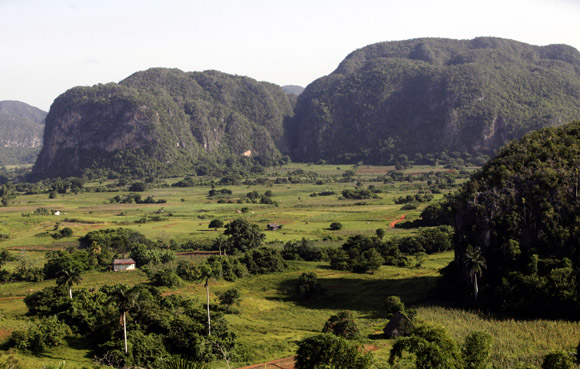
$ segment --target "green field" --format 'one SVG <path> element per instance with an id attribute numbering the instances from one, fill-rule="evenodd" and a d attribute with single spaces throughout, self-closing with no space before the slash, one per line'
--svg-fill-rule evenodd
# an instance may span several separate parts
<path id="1" fill-rule="evenodd" d="M 181 178 L 163 180 L 141 195 L 168 201 L 162 204 L 127 204 L 111 203 L 111 197 L 127 195 L 128 191 L 114 192 L 86 192 L 60 195 L 55 199 L 48 199 L 48 194 L 19 195 L 6 207 L 0 207 L 0 229 L 9 230 L 9 238 L 0 242 L 0 248 L 10 250 L 17 259 L 4 266 L 10 270 L 23 263 L 40 268 L 44 263 L 46 251 L 76 247 L 78 238 L 92 230 L 121 227 L 134 229 L 155 240 L 182 242 L 188 240 L 211 241 L 223 232 L 207 228 L 210 221 L 217 218 L 226 222 L 240 217 L 259 225 L 266 235 L 267 246 L 278 248 L 287 241 L 308 238 L 322 246 L 338 247 L 352 234 L 374 235 L 377 228 L 384 228 L 387 237 L 411 235 L 417 230 L 393 228 L 389 225 L 402 217 L 415 220 L 427 203 L 422 203 L 414 210 L 403 210 L 394 200 L 427 188 L 426 181 L 417 179 L 387 183 L 379 179 L 394 167 L 291 164 L 260 175 L 260 185 L 223 185 L 213 182 L 215 189 L 227 188 L 233 193 L 222 200 L 207 197 L 212 187 L 211 178 L 194 178 L 204 184 L 185 188 L 169 187 Z M 319 332 L 330 315 L 342 310 L 351 310 L 362 333 L 362 342 L 372 348 L 378 365 L 385 368 L 393 340 L 382 338 L 382 330 L 387 322 L 383 309 L 384 298 L 393 295 L 400 296 L 406 306 L 417 308 L 419 320 L 441 323 L 459 343 L 473 330 L 485 330 L 494 337 L 493 363 L 499 368 L 514 368 L 519 363 L 539 364 L 543 355 L 557 349 L 574 350 L 580 336 L 580 324 L 573 322 L 500 320 L 477 312 L 464 311 L 444 306 L 433 293 L 441 269 L 453 259 L 453 252 L 430 255 L 420 268 L 381 267 L 375 274 L 358 274 L 330 269 L 327 262 L 290 261 L 287 271 L 268 275 L 244 277 L 236 282 L 214 281 L 210 287 L 212 296 L 234 286 L 242 292 L 239 313 L 225 315 L 237 338 L 237 347 L 233 357 L 233 368 L 294 355 L 299 340 Z M 37 283 L 21 282 L 0 284 L 1 340 L 5 340 L 13 330 L 31 325 L 22 299 L 30 293 L 55 284 L 54 279 Z M 38 357 L 17 352 L 4 352 L 3 357 L 12 354 L 19 359 L 23 367 L 35 368 L 66 361 L 65 368 L 92 367 L 92 348 L 90 343 L 71 336 L 67 347 L 60 347 Z M 84 273 L 81 288 L 93 288 L 118 283 L 120 275 L 124 284 L 133 285 L 148 282 L 146 274 L 140 271 L 122 273 L 102 272 Z M 305 271 L 315 271 L 327 293 L 308 303 L 297 302 L 292 289 L 298 276 Z M 375 199 L 355 200 L 339 199 L 342 189 L 355 189 L 355 180 L 365 187 L 372 185 L 381 190 Z M 163 289 L 166 294 L 179 294 L 203 301 L 206 292 L 202 284 L 186 283 L 175 290 Z M 254 190 L 261 194 L 270 190 L 277 205 L 254 204 L 239 200 Z M 54 240 L 50 235 L 57 228 L 71 227 L 74 237 Z M 403 172 L 416 176 L 434 171 L 447 172 L 445 168 L 415 167 Z M 351 182 L 341 181 L 346 170 L 354 170 L 356 175 Z M 267 223 L 277 223 L 284 226 L 278 231 L 266 231 Z M 340 222 L 344 227 L 338 231 L 329 230 L 330 222 Z M 50 215 L 34 215 L 37 208 L 50 209 Z M 279 177 L 293 177 L 293 182 L 275 183 Z M 310 196 L 324 191 L 334 191 L 334 196 Z M 113 182 L 87 183 L 86 187 L 102 186 Z M 438 200 L 451 188 L 434 195 Z M 213 367 L 225 367 L 224 362 L 215 362 Z"/>

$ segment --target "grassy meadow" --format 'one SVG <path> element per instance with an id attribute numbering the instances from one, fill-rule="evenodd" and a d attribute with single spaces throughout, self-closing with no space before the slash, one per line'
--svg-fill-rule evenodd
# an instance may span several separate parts
<path id="1" fill-rule="evenodd" d="M 0 248 L 9 250 L 17 258 L 4 267 L 12 270 L 22 263 L 39 267 L 44 265 L 46 252 L 76 246 L 78 238 L 92 230 L 121 227 L 137 230 L 150 238 L 165 242 L 190 240 L 209 241 L 222 234 L 223 229 L 208 229 L 208 223 L 217 218 L 225 222 L 241 217 L 259 225 L 265 232 L 267 246 L 279 248 L 289 240 L 311 239 L 321 246 L 338 247 L 351 235 L 362 234 L 373 235 L 378 228 L 384 228 L 387 238 L 413 234 L 417 230 L 393 228 L 389 224 L 402 218 L 414 220 L 428 203 L 420 203 L 416 209 L 405 210 L 393 200 L 401 196 L 413 195 L 427 187 L 425 180 L 413 179 L 386 183 L 379 179 L 394 167 L 292 164 L 269 170 L 257 185 L 223 185 L 215 183 L 215 189 L 228 188 L 233 194 L 225 198 L 209 198 L 210 178 L 195 178 L 205 184 L 182 188 L 169 186 L 182 178 L 164 180 L 141 195 L 166 200 L 164 204 L 130 204 L 112 203 L 109 199 L 129 192 L 86 192 L 60 195 L 55 199 L 49 199 L 47 194 L 19 195 L 6 207 L 0 207 L 0 229 L 8 229 L 10 237 L 0 242 Z M 327 262 L 290 261 L 287 271 L 266 275 L 245 277 L 235 282 L 215 281 L 210 286 L 212 298 L 220 291 L 235 287 L 242 292 L 237 314 L 227 314 L 226 318 L 237 337 L 237 347 L 233 357 L 232 367 L 254 364 L 294 355 L 297 341 L 319 332 L 330 315 L 342 310 L 351 310 L 362 335 L 362 342 L 372 351 L 380 367 L 388 367 L 387 361 L 393 341 L 383 338 L 382 330 L 387 322 L 383 309 L 384 298 L 399 295 L 406 306 L 416 308 L 418 319 L 443 325 L 459 344 L 473 330 L 485 330 L 494 337 L 493 362 L 497 368 L 515 368 L 520 363 L 540 364 L 543 355 L 557 349 L 574 350 L 580 338 L 580 326 L 577 322 L 500 320 L 477 312 L 459 310 L 441 305 L 434 293 L 440 269 L 454 259 L 452 251 L 429 256 L 419 269 L 383 266 L 374 274 L 358 274 L 330 269 Z M 0 341 L 4 341 L 13 331 L 33 324 L 27 316 L 23 298 L 30 293 L 55 284 L 54 279 L 36 283 L 21 282 L 0 284 Z M 71 337 L 66 345 L 39 356 L 3 351 L 1 359 L 13 354 L 24 368 L 37 368 L 66 361 L 65 368 L 92 368 L 93 356 L 90 343 Z M 149 282 L 144 272 L 138 270 L 130 273 L 94 272 L 83 274 L 82 288 L 94 288 L 120 282 L 131 285 Z M 294 284 L 303 271 L 315 271 L 326 292 L 308 303 L 299 302 L 294 297 Z M 357 180 L 365 187 L 372 185 L 381 190 L 376 199 L 356 200 L 339 199 L 342 189 L 354 189 Z M 202 284 L 186 283 L 173 290 L 165 288 L 163 293 L 189 296 L 203 302 L 206 292 Z M 270 190 L 277 205 L 256 204 L 237 201 L 253 190 L 261 194 Z M 447 170 L 440 167 L 415 167 L 404 170 L 405 176 Z M 57 228 L 71 227 L 74 236 L 57 240 L 49 236 Z M 357 172 L 352 181 L 341 181 L 346 170 Z M 279 231 L 266 231 L 267 223 L 277 223 L 283 226 Z M 329 230 L 330 222 L 340 222 L 344 227 L 337 231 Z M 276 183 L 276 177 L 292 177 L 294 183 Z M 49 208 L 51 215 L 34 215 L 37 208 Z M 310 196 L 324 191 L 336 192 L 329 196 Z M 86 187 L 103 186 L 108 183 L 85 183 Z M 436 201 L 451 189 L 446 189 L 434 196 Z M 225 362 L 215 362 L 214 367 L 226 367 Z"/>

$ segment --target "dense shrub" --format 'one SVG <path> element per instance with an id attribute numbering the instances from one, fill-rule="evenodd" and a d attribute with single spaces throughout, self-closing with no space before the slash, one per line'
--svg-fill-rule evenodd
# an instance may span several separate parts
<path id="1" fill-rule="evenodd" d="M 313 272 L 303 272 L 300 276 L 297 282 L 296 287 L 296 292 L 299 298 L 304 299 L 309 299 L 323 293 L 323 290 L 317 277 L 317 274 Z"/>
<path id="2" fill-rule="evenodd" d="M 246 267 L 250 274 L 264 274 L 282 271 L 286 268 L 286 264 L 283 259 L 280 253 L 276 250 L 264 247 L 257 249 L 248 251 L 239 259 Z"/>
<path id="3" fill-rule="evenodd" d="M 71 330 L 66 324 L 62 322 L 55 316 L 52 316 L 47 318 L 43 318 L 39 323 L 32 326 L 26 331 L 14 331 L 8 341 L 8 346 L 16 348 L 23 351 L 28 351 L 37 354 L 43 353 L 49 348 L 60 346 L 65 344 L 65 337 L 72 334 Z"/>
<path id="4" fill-rule="evenodd" d="M 333 333 L 334 335 L 342 337 L 346 339 L 357 339 L 360 335 L 359 331 L 355 324 L 354 319 L 350 311 L 342 311 L 335 315 L 331 316 L 327 321 L 324 326 L 322 332 L 325 333 Z"/>
<path id="5" fill-rule="evenodd" d="M 319 246 L 315 246 L 313 241 L 302 238 L 302 241 L 290 241 L 285 244 L 281 253 L 283 258 L 286 260 L 296 260 L 315 261 L 319 261 L 324 260 L 325 254 Z"/>
<path id="6" fill-rule="evenodd" d="M 340 222 L 332 222 L 330 225 L 330 230 L 341 230 L 343 226 Z"/>

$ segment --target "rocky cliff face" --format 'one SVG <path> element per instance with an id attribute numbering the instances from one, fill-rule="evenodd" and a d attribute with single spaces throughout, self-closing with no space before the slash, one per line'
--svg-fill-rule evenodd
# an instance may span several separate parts
<path id="1" fill-rule="evenodd" d="M 40 147 L 42 143 L 42 136 L 44 125 L 44 121 L 47 113 L 39 109 L 18 101 L 0 101 L 0 147 L 14 147 L 33 148 Z"/>
<path id="2" fill-rule="evenodd" d="M 287 133 L 293 160 L 302 161 L 315 161 L 321 159 L 337 162 L 394 163 L 403 155 L 413 158 L 418 155 L 437 154 L 445 151 L 474 154 L 482 153 L 489 154 L 508 141 L 522 136 L 526 132 L 547 126 L 559 125 L 580 117 L 580 52 L 568 46 L 558 45 L 539 47 L 508 40 L 492 38 L 479 38 L 472 40 L 422 39 L 374 44 L 354 52 L 345 59 L 333 73 L 314 82 L 299 96 L 294 117 L 289 124 Z"/>
<path id="3" fill-rule="evenodd" d="M 117 175 L 183 175 L 202 166 L 209 167 L 241 162 L 244 166 L 253 162 L 276 163 L 283 158 L 275 144 L 282 139 L 282 125 L 284 117 L 292 113 L 292 104 L 280 87 L 246 78 L 216 72 L 186 73 L 172 69 L 153 69 L 135 74 L 118 84 L 112 84 L 73 88 L 56 99 L 47 117 L 44 145 L 32 173 L 33 178 L 79 175 L 87 171 Z"/>

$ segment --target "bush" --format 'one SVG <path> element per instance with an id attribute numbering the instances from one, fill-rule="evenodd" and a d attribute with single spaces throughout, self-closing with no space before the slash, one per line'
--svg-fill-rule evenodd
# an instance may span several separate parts
<path id="1" fill-rule="evenodd" d="M 405 306 L 404 304 L 398 296 L 390 296 L 385 299 L 385 309 L 387 314 L 387 318 L 390 318 L 395 314 L 400 311 L 403 312 L 405 311 Z"/>
<path id="2" fill-rule="evenodd" d="M 282 271 L 286 268 L 286 264 L 278 251 L 265 247 L 248 251 L 240 260 L 246 267 L 249 273 L 254 274 L 264 274 Z"/>
<path id="3" fill-rule="evenodd" d="M 180 277 L 176 273 L 176 272 L 170 269 L 165 269 L 155 273 L 151 279 L 152 283 L 157 286 L 163 286 L 167 287 L 172 288 L 178 287 L 182 285 L 182 281 Z"/>
<path id="4" fill-rule="evenodd" d="M 469 334 L 466 338 L 462 351 L 465 367 L 467 369 L 487 369 L 492 367 L 490 360 L 493 340 L 491 335 L 486 332 L 481 331 L 477 331 Z"/>
<path id="5" fill-rule="evenodd" d="M 23 351 L 29 351 L 36 354 L 43 353 L 49 348 L 60 346 L 66 343 L 65 342 L 64 338 L 72 333 L 69 327 L 55 316 L 51 316 L 51 317 L 43 319 L 40 323 L 29 328 L 28 331 L 14 331 L 8 341 L 8 346 L 16 348 Z"/>
<path id="6" fill-rule="evenodd" d="M 330 230 L 341 230 L 343 227 L 341 223 L 339 222 L 332 222 L 330 225 Z"/>
<path id="7" fill-rule="evenodd" d="M 224 222 L 222 220 L 218 219 L 214 219 L 209 223 L 208 228 L 212 228 L 214 229 L 221 228 L 224 226 Z"/>
<path id="8" fill-rule="evenodd" d="M 215 294 L 217 295 L 220 305 L 224 305 L 227 309 L 230 309 L 233 305 L 238 303 L 241 296 L 241 294 L 239 290 L 235 288 L 233 288 L 223 292 L 219 292 Z"/>
<path id="9" fill-rule="evenodd" d="M 285 244 L 282 253 L 282 257 L 286 260 L 296 260 L 315 261 L 319 261 L 323 260 L 324 256 L 324 252 L 318 247 L 314 245 L 312 241 L 311 241 L 304 238 L 300 241 L 290 241 Z"/>
<path id="10" fill-rule="evenodd" d="M 296 290 L 298 297 L 304 299 L 308 299 L 313 297 L 322 293 L 322 288 L 317 278 L 317 274 L 313 272 L 305 272 L 300 275 L 296 286 Z"/>
<path id="11" fill-rule="evenodd" d="M 541 366 L 542 369 L 573 369 L 575 366 L 571 357 L 571 356 L 564 352 L 554 352 L 548 354 L 545 356 Z"/>
<path id="12" fill-rule="evenodd" d="M 347 369 L 367 369 L 371 367 L 372 361 L 372 353 L 364 353 L 362 346 L 350 342 L 346 339 L 329 334 L 320 334 L 315 336 L 304 339 L 298 343 L 298 349 L 296 355 L 296 369 L 313 369 L 324 368 Z"/>
<path id="13" fill-rule="evenodd" d="M 324 333 L 333 333 L 334 335 L 342 337 L 348 339 L 355 339 L 359 337 L 359 332 L 354 322 L 354 319 L 350 311 L 342 311 L 335 315 L 331 316 L 326 323 L 322 331 Z"/>

